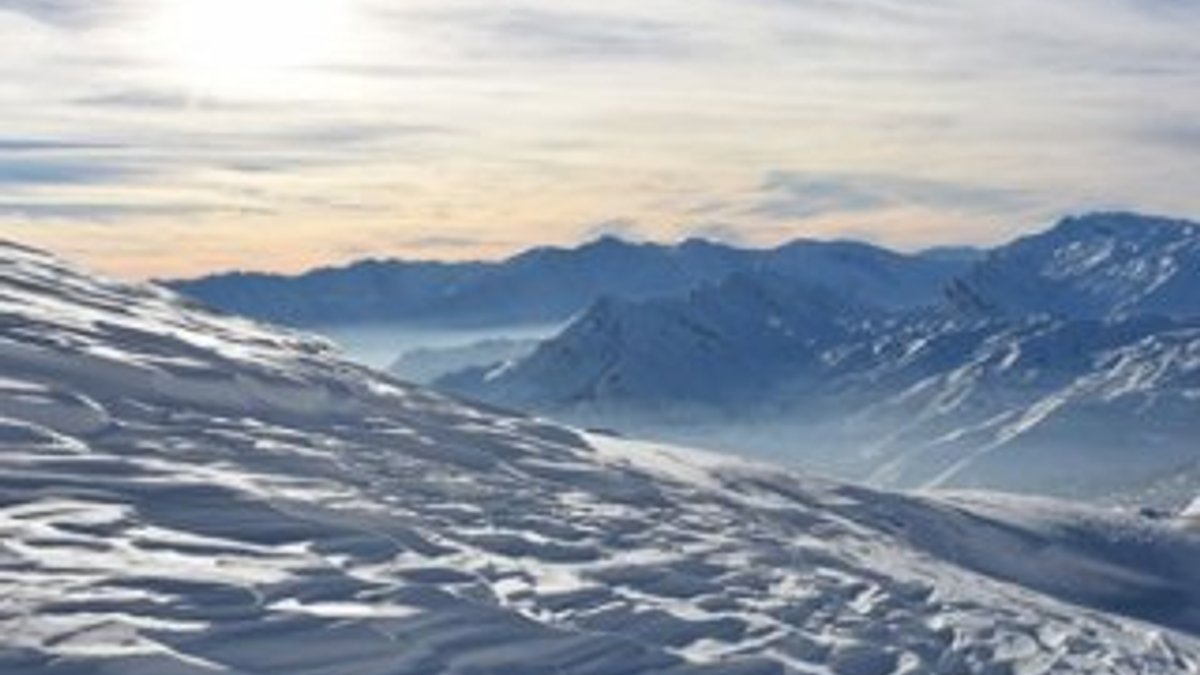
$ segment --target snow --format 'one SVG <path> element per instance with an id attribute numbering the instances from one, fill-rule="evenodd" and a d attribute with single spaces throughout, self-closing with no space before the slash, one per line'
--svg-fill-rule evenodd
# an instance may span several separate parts
<path id="1" fill-rule="evenodd" d="M 0 672 L 10 675 L 86 673 L 380 675 L 490 674 L 707 675 L 1017 672 L 1200 673 L 1200 536 L 1171 522 L 1086 507 L 977 494 L 898 495 L 802 477 L 778 468 L 571 429 L 442 397 L 348 362 L 320 341 L 209 312 L 153 287 L 126 286 L 94 277 L 36 253 L 0 244 Z"/>
<path id="2" fill-rule="evenodd" d="M 1200 302 L 1194 288 L 1200 280 L 1200 227 L 1193 223 L 1126 213 L 1101 213 L 1065 219 L 1047 232 L 1027 237 L 995 251 L 955 286 L 956 296 L 964 309 L 1011 314 L 1046 313 L 1076 318 L 1105 318 L 1138 313 L 1152 313 L 1178 317 L 1200 316 Z"/>
<path id="3" fill-rule="evenodd" d="M 770 278 L 733 280 L 683 297 L 643 302 L 604 301 L 527 358 L 486 372 L 465 371 L 436 383 L 448 391 L 578 424 L 671 442 L 781 459 L 807 468 L 887 487 L 989 488 L 1177 508 L 1200 488 L 1200 416 L 1194 404 L 1200 388 L 1200 319 L 1181 320 L 1144 316 L 1102 320 L 1035 317 L 994 319 L 928 315 L 885 317 L 813 291 L 806 293 Z M 770 318 L 785 317 L 786 333 L 769 328 Z"/>

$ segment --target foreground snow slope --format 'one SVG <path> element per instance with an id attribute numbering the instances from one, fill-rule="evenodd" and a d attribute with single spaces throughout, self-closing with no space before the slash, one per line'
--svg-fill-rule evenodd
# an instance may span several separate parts
<path id="1" fill-rule="evenodd" d="M 786 473 L 670 449 L 578 433 L 430 395 L 343 361 L 322 343 L 208 313 L 153 287 L 126 287 L 85 276 L 38 253 L 3 244 L 0 248 L 0 672 L 6 673 L 466 674 L 807 673 L 1200 673 L 1200 540 L 1180 523 L 980 495 L 903 496 L 810 481 Z"/>

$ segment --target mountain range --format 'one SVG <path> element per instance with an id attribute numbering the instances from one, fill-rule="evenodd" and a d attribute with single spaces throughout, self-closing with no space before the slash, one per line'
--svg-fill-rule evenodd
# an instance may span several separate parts
<path id="1" fill-rule="evenodd" d="M 863 297 L 895 309 L 937 302 L 943 286 L 969 266 L 973 251 L 906 255 L 858 242 L 797 241 L 769 250 L 744 249 L 696 239 L 673 245 L 629 242 L 609 236 L 575 248 L 536 248 L 499 262 L 442 263 L 398 261 L 364 261 L 344 267 L 317 270 L 298 276 L 238 273 L 167 282 L 167 286 L 223 310 L 267 321 L 297 326 L 327 326 L 332 324 L 397 322 L 415 326 L 497 326 L 564 322 L 602 298 L 646 299 L 682 293 L 738 272 L 768 272 L 816 285 L 835 285 L 850 297 Z"/>
<path id="2" fill-rule="evenodd" d="M 435 394 L 346 360 L 324 340 L 214 312 L 158 286 L 124 284 L 99 278 L 37 251 L 0 243 L 0 672 L 13 675 L 205 675 L 640 675 L 900 675 L 906 673 L 1200 673 L 1200 536 L 1185 518 L 977 493 L 897 494 L 828 482 L 753 463 L 576 430 Z M 778 316 L 786 330 L 799 330 L 829 298 L 781 286 L 777 291 L 800 308 Z M 855 310 L 804 335 L 818 341 L 839 338 L 861 319 Z"/>
<path id="3" fill-rule="evenodd" d="M 177 289 L 225 309 L 264 319 L 315 325 L 391 318 L 405 325 L 496 326 L 555 320 L 567 327 L 539 345 L 498 340 L 414 350 L 398 359 L 394 371 L 452 393 L 589 427 L 784 461 L 842 478 L 893 488 L 947 487 L 995 489 L 1177 507 L 1200 487 L 1200 370 L 1200 224 L 1122 212 L 1066 218 L 1047 230 L 990 250 L 943 248 L 907 256 L 862 243 L 799 241 L 769 250 L 741 249 L 693 239 L 678 245 L 635 244 L 607 237 L 574 249 L 539 248 L 500 262 L 453 264 L 370 262 L 294 277 L 237 274 L 175 284 Z"/>
<path id="4" fill-rule="evenodd" d="M 867 296 L 842 294 L 836 284 L 813 285 L 791 278 L 745 272 L 678 296 L 648 300 L 604 299 L 526 358 L 467 370 L 443 377 L 437 385 L 449 391 L 578 423 L 668 440 L 764 454 L 843 477 L 894 487 L 990 488 L 1096 499 L 1145 500 L 1179 506 L 1200 484 L 1200 225 L 1120 213 L 1067 219 L 1050 230 L 992 251 L 947 285 L 942 304 L 903 312 Z"/>

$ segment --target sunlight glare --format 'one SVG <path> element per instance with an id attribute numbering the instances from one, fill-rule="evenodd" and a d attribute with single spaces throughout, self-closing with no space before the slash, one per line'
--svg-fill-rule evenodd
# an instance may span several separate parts
<path id="1" fill-rule="evenodd" d="M 296 72 L 331 63 L 348 50 L 352 43 L 349 27 L 352 0 L 161 0 L 163 4 L 155 21 L 153 49 L 193 87 L 211 91 L 242 90 L 281 86 Z"/>

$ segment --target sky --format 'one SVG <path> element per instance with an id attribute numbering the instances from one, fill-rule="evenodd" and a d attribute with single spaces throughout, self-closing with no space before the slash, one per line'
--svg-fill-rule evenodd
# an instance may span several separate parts
<path id="1" fill-rule="evenodd" d="M 1129 209 L 1185 217 L 1200 217 L 1200 4 L 1180 0 L 607 0 L 0 0 L 0 237 L 54 250 L 116 275 L 134 278 L 187 276 L 228 269 L 298 270 L 365 257 L 464 259 L 501 256 L 532 245 L 573 243 L 607 233 L 659 241 L 698 236 L 758 247 L 800 237 L 861 239 L 905 250 L 945 244 L 994 244 L 1045 226 L 1061 215 L 1101 209 Z"/>

